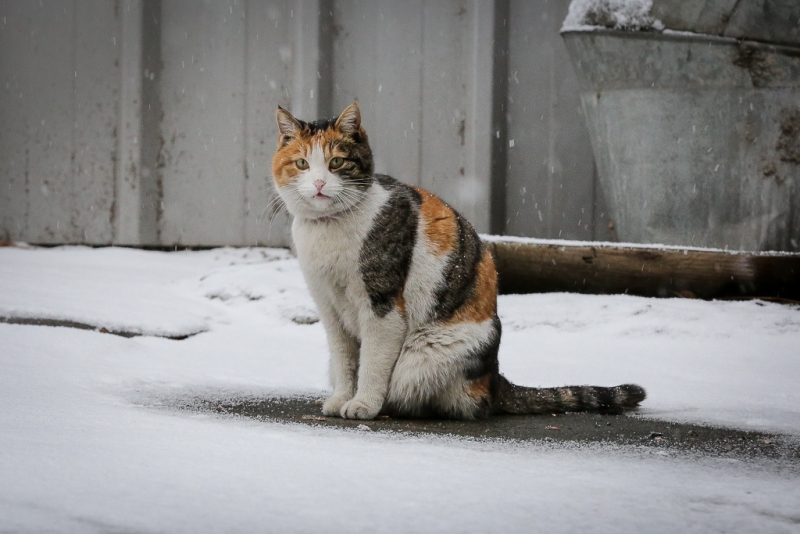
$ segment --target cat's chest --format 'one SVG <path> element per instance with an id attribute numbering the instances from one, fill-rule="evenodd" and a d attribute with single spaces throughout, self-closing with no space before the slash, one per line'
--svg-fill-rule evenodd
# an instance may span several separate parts
<path id="1" fill-rule="evenodd" d="M 309 282 L 314 282 L 336 287 L 350 285 L 360 277 L 359 270 L 359 254 L 362 244 L 362 237 L 356 232 L 339 227 L 318 225 L 314 226 L 308 225 L 294 231 L 294 237 L 299 259 L 305 275 Z"/>
<path id="2" fill-rule="evenodd" d="M 359 266 L 360 252 L 375 218 L 388 198 L 388 192 L 378 185 L 373 185 L 367 193 L 365 199 L 350 213 L 338 219 L 326 222 L 295 219 L 292 231 L 302 269 L 309 284 L 321 284 L 335 288 L 345 288 L 352 285 L 354 290 L 363 285 Z"/>

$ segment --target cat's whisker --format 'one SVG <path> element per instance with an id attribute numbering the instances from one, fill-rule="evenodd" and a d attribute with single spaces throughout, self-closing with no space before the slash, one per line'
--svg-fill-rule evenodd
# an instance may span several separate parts
<path id="1" fill-rule="evenodd" d="M 279 194 L 275 193 L 273 197 L 267 204 L 257 219 L 257 222 L 259 222 L 259 225 L 263 223 L 266 214 L 269 210 L 273 209 L 275 205 L 279 205 L 280 207 L 285 208 L 285 206 Z"/>
<path id="2" fill-rule="evenodd" d="M 289 214 L 288 209 L 285 204 L 285 203 L 280 201 L 281 197 L 276 195 L 277 202 L 271 201 L 268 205 L 277 205 L 277 209 L 270 218 L 266 240 L 268 243 L 271 237 L 271 232 L 275 221 L 282 212 Z"/>
<path id="3" fill-rule="evenodd" d="M 364 212 L 358 203 L 361 199 L 356 198 L 350 205 L 346 205 L 343 201 L 340 200 L 341 205 L 342 204 L 345 217 L 354 222 L 356 218 L 356 212 L 363 214 Z M 343 197 L 347 198 L 346 193 Z"/>

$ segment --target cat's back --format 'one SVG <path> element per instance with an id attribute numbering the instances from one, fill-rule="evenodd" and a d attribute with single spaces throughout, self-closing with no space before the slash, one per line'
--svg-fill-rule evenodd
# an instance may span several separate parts
<path id="1" fill-rule="evenodd" d="M 481 322 L 494 317 L 496 308 L 496 273 L 491 255 L 485 249 L 472 226 L 455 210 L 437 196 L 421 188 L 407 185 L 390 177 L 378 175 L 375 180 L 388 194 L 386 201 L 374 219 L 359 253 L 359 267 L 374 307 L 381 314 L 395 307 L 407 316 L 412 326 L 435 322 L 472 321 Z"/>

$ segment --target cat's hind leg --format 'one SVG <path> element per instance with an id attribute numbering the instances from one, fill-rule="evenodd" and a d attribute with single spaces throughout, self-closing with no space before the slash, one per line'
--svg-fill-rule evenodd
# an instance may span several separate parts
<path id="1" fill-rule="evenodd" d="M 434 325 L 419 329 L 409 335 L 393 372 L 385 410 L 388 414 L 401 417 L 441 417 L 453 419 L 473 419 L 489 415 L 492 380 L 497 372 L 497 352 L 499 345 L 499 322 L 490 320 L 482 323 L 462 323 L 444 326 Z"/>

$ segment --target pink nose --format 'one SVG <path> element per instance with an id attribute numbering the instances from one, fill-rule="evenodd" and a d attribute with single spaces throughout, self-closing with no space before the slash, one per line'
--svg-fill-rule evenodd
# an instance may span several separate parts
<path id="1" fill-rule="evenodd" d="M 322 189 L 326 183 L 327 182 L 320 180 L 318 180 L 314 182 L 314 184 L 318 192 L 321 192 Z"/>

